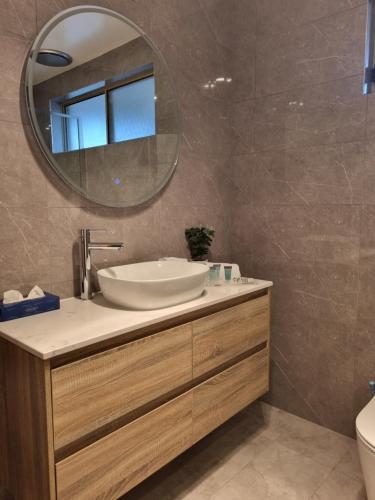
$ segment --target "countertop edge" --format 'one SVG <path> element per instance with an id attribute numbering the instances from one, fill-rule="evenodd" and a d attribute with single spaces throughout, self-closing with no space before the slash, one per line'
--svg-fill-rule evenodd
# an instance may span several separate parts
<path id="1" fill-rule="evenodd" d="M 66 346 L 62 346 L 56 349 L 51 349 L 49 352 L 39 351 L 31 345 L 21 341 L 18 338 L 3 331 L 1 322 L 0 325 L 0 337 L 46 362 L 54 358 L 100 342 L 114 338 L 121 335 L 160 323 L 164 321 L 176 318 L 185 314 L 191 313 L 212 306 L 229 301 L 238 297 L 250 294 L 257 291 L 273 287 L 273 282 L 269 281 L 265 281 L 257 280 L 261 283 L 253 285 L 250 290 L 247 285 L 241 290 L 229 297 L 227 296 L 217 297 L 209 301 L 194 305 L 194 301 L 188 302 L 179 306 L 186 304 L 186 308 L 177 311 L 173 310 L 175 306 L 165 308 L 166 314 L 161 317 L 151 319 L 140 322 L 136 325 L 132 325 L 129 327 L 125 327 L 95 336 L 95 338 L 83 340 Z M 72 300 L 74 297 L 63 300 Z M 170 309 L 170 313 L 166 312 Z"/>

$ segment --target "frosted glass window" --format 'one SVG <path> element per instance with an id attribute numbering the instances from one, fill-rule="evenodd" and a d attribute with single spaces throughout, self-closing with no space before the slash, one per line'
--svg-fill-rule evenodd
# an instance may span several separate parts
<path id="1" fill-rule="evenodd" d="M 150 77 L 112 90 L 109 94 L 109 112 L 110 142 L 117 142 L 130 140 L 155 135 L 155 88 L 154 77 Z"/>
<path id="2" fill-rule="evenodd" d="M 67 98 L 71 98 L 78 97 L 92 91 L 97 90 L 105 86 L 105 82 L 101 81 L 96 83 L 88 85 L 85 87 L 83 87 L 74 91 L 70 91 L 65 97 Z"/>
<path id="3" fill-rule="evenodd" d="M 107 131 L 105 95 L 103 94 L 70 105 L 65 107 L 66 114 L 78 119 L 76 120 L 66 120 L 67 144 L 67 150 L 69 151 L 88 148 L 105 145 L 107 144 Z"/>

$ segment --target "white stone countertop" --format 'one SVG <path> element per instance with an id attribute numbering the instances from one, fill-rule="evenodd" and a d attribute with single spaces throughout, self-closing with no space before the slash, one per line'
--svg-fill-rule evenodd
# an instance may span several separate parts
<path id="1" fill-rule="evenodd" d="M 101 341 L 173 318 L 211 306 L 256 291 L 272 287 L 273 282 L 258 280 L 251 284 L 212 286 L 206 288 L 202 296 L 192 301 L 162 309 L 144 311 L 124 310 L 107 302 L 100 293 L 93 300 L 83 301 L 78 298 L 72 298 L 61 300 L 61 308 L 58 310 L 0 323 L 0 336 L 42 359 L 49 359 Z"/>

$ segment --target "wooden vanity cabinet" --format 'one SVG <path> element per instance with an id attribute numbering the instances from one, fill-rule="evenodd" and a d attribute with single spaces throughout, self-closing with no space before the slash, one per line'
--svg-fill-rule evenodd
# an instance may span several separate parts
<path id="1" fill-rule="evenodd" d="M 243 303 L 197 320 L 192 323 L 193 335 L 193 376 L 198 377 L 246 352 L 268 340 L 268 330 L 269 300 L 267 295 Z"/>
<path id="2" fill-rule="evenodd" d="M 146 337 L 51 370 L 52 400 L 54 423 L 54 444 L 57 451 L 84 437 L 90 435 L 103 426 L 114 421 L 192 380 L 191 324 L 186 324 Z"/>
<path id="3" fill-rule="evenodd" d="M 268 349 L 264 349 L 251 356 L 246 358 L 215 376 L 202 383 L 193 389 L 193 442 L 195 443 L 227 420 L 236 413 L 264 394 L 268 389 Z"/>
<path id="4" fill-rule="evenodd" d="M 117 499 L 249 404 L 267 392 L 269 381 L 269 313 L 270 291 L 266 289 L 173 320 L 160 326 L 160 331 L 144 329 L 130 337 L 124 337 L 55 359 L 44 361 L 4 340 L 0 340 L 0 387 L 3 397 L 0 401 L 1 448 L 0 459 L 0 482 L 18 500 L 74 500 Z"/>
<path id="5" fill-rule="evenodd" d="M 192 395 L 190 391 L 174 399 L 113 432 L 89 446 L 66 458 L 56 464 L 57 498 L 67 500 L 77 499 L 112 498 L 116 499 L 191 446 L 192 418 Z"/>

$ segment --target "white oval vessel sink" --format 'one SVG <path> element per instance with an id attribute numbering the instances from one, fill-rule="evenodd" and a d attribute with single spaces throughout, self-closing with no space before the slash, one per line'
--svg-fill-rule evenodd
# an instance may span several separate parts
<path id="1" fill-rule="evenodd" d="M 180 261 L 151 261 L 102 269 L 98 271 L 98 279 L 103 295 L 108 301 L 125 308 L 143 310 L 158 309 L 186 302 L 200 296 L 204 290 L 205 280 L 209 271 L 207 266 L 200 263 Z"/>

